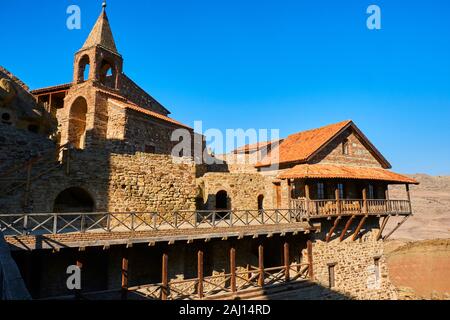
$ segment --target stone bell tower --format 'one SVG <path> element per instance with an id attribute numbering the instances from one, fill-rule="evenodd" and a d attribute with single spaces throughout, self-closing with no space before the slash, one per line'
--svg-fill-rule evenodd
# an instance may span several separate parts
<path id="1" fill-rule="evenodd" d="M 108 119 L 108 105 L 107 101 L 108 95 L 119 93 L 123 72 L 123 59 L 117 50 L 106 12 L 106 3 L 103 3 L 102 11 L 82 48 L 75 54 L 73 78 L 72 85 L 64 101 L 63 115 L 61 117 L 61 144 L 70 143 L 75 149 L 84 149 L 97 145 L 106 139 L 106 131 Z"/>

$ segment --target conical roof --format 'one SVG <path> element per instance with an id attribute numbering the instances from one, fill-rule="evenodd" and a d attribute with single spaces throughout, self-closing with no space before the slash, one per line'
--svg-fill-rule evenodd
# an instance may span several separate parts
<path id="1" fill-rule="evenodd" d="M 115 43 L 107 15 L 104 7 L 102 12 L 96 22 L 88 37 L 81 50 L 97 46 L 100 46 L 113 52 L 118 53 Z"/>

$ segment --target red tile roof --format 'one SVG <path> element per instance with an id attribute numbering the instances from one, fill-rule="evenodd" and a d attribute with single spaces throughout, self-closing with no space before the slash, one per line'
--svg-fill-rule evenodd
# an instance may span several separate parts
<path id="1" fill-rule="evenodd" d="M 258 142 L 259 143 L 245 145 L 234 150 L 232 153 L 239 153 L 253 151 L 259 150 L 264 148 L 272 144 L 279 143 L 283 142 L 281 141 L 283 140 L 276 140 L 272 141 Z"/>
<path id="2" fill-rule="evenodd" d="M 394 183 L 419 184 L 416 180 L 403 175 L 398 174 L 391 171 L 380 168 L 360 167 L 351 167 L 334 165 L 318 164 L 311 165 L 305 164 L 298 165 L 286 171 L 278 176 L 279 179 L 348 179 L 369 180 L 382 181 Z"/>
<path id="3" fill-rule="evenodd" d="M 330 142 L 339 134 L 351 126 L 361 138 L 363 141 L 379 160 L 386 169 L 391 167 L 387 161 L 356 126 L 351 120 L 349 120 L 316 129 L 300 132 L 292 135 L 287 138 L 276 148 L 256 165 L 256 167 L 265 167 L 277 164 L 298 163 L 303 163 L 307 161 L 318 152 L 326 145 Z"/>
<path id="4" fill-rule="evenodd" d="M 192 130 L 192 128 L 184 124 L 173 119 L 155 112 L 145 109 L 134 104 L 128 101 L 128 102 L 119 101 L 114 99 L 109 98 L 108 101 L 113 103 L 115 105 L 125 109 L 130 109 L 157 119 L 177 125 Z"/>
<path id="5" fill-rule="evenodd" d="M 72 85 L 72 83 L 66 83 L 68 84 L 64 84 L 47 87 L 36 89 L 31 91 L 31 93 L 35 95 L 39 94 L 52 92 L 54 91 L 58 91 L 69 90 Z"/>

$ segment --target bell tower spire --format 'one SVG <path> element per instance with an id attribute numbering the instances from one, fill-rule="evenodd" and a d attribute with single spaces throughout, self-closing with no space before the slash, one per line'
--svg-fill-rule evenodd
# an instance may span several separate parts
<path id="1" fill-rule="evenodd" d="M 96 83 L 107 86 L 113 89 L 118 89 L 122 70 L 123 60 L 117 49 L 109 21 L 106 11 L 107 4 L 105 0 L 102 4 L 102 10 L 95 24 L 81 49 L 75 54 L 74 77 L 74 83 L 78 84 L 92 79 Z M 89 75 L 86 71 L 89 66 Z"/>

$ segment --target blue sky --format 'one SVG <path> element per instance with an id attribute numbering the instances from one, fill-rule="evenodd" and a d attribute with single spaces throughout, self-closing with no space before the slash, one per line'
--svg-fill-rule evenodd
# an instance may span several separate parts
<path id="1" fill-rule="evenodd" d="M 280 128 L 283 135 L 352 118 L 393 165 L 396 171 L 408 173 L 450 174 L 450 2 L 446 0 L 409 1 L 403 0 L 340 1 L 272 0 L 163 0 L 109 0 L 107 10 L 118 48 L 125 60 L 124 71 L 170 110 L 174 118 L 190 125 L 196 120 L 202 120 L 204 128 Z M 0 25 L 3 31 L 0 63 L 33 88 L 71 82 L 73 54 L 81 47 L 100 12 L 102 0 L 52 0 L 30 1 L 4 1 L 0 14 Z M 382 11 L 382 30 L 372 32 L 366 28 L 366 9 L 371 4 L 379 5 Z M 82 12 L 82 29 L 69 31 L 66 27 L 66 8 L 72 4 L 80 5 Z"/>

